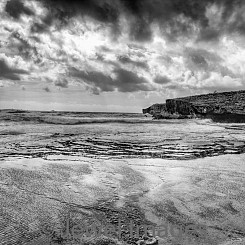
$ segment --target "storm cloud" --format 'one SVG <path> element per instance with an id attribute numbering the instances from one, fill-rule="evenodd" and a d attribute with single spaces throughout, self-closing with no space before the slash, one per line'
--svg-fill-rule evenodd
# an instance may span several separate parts
<path id="1" fill-rule="evenodd" d="M 28 82 L 42 85 L 31 85 L 37 89 L 46 88 L 46 81 L 50 81 L 50 90 L 65 93 L 81 89 L 85 92 L 90 91 L 96 95 L 107 92 L 118 92 L 122 94 L 142 92 L 146 96 L 159 93 L 168 94 L 183 89 L 198 92 L 227 89 L 234 85 L 238 89 L 245 87 L 244 80 L 245 48 L 244 43 L 245 35 L 245 2 L 241 0 L 134 0 L 37 0 L 33 1 L 23 0 L 4 0 L 0 4 L 3 16 L 0 20 L 0 51 L 4 58 L 0 63 L 0 79 L 14 80 L 24 84 L 29 92 Z"/>
<path id="2" fill-rule="evenodd" d="M 100 91 L 106 92 L 110 92 L 115 90 L 116 85 L 112 78 L 109 76 L 102 73 L 103 72 L 96 71 L 84 72 L 86 71 L 79 70 L 75 68 L 71 68 L 70 71 L 69 75 L 76 78 L 80 79 L 86 83 L 100 89 Z"/>
<path id="3" fill-rule="evenodd" d="M 114 71 L 117 76 L 117 85 L 118 91 L 123 92 L 127 92 L 146 91 L 151 91 L 152 89 L 152 87 L 150 86 L 148 81 L 143 77 L 141 77 L 134 73 L 133 72 L 122 69 L 118 69 Z"/>
<path id="4" fill-rule="evenodd" d="M 147 42 L 152 41 L 152 24 L 157 24 L 161 27 L 162 34 L 169 38 L 169 40 L 176 40 L 177 36 L 190 35 L 197 30 L 196 26 L 200 29 L 198 37 L 198 40 L 217 40 L 223 33 L 233 33 L 237 32 L 244 35 L 245 33 L 245 21 L 243 16 L 244 8 L 244 4 L 243 0 L 205 0 L 207 1 L 194 0 L 116 0 L 40 0 L 46 5 L 52 14 L 53 18 L 57 18 L 63 23 L 67 23 L 70 18 L 80 15 L 84 16 L 88 16 L 102 23 L 111 23 L 115 35 L 121 35 L 122 31 L 119 26 L 120 15 L 126 16 L 129 23 L 129 33 L 132 40 Z M 212 21 L 212 14 L 219 19 L 215 22 Z M 44 22 L 45 26 L 53 21 Z"/>
<path id="5" fill-rule="evenodd" d="M 92 87 L 97 88 L 102 92 L 110 92 L 114 91 L 125 92 L 150 91 L 152 89 L 148 82 L 145 78 L 141 77 L 134 73 L 133 72 L 122 69 L 118 69 L 114 70 L 114 74 L 117 77 L 113 79 L 113 78 L 109 76 L 97 71 L 87 72 L 79 70 L 75 68 L 71 68 L 70 71 L 70 75 L 77 78 L 82 79 L 86 84 L 94 86 Z"/>
<path id="6" fill-rule="evenodd" d="M 9 0 L 6 5 L 5 10 L 9 15 L 16 19 L 17 19 L 23 14 L 28 15 L 32 15 L 35 13 L 32 10 L 25 6 L 23 2 L 20 0 Z"/>

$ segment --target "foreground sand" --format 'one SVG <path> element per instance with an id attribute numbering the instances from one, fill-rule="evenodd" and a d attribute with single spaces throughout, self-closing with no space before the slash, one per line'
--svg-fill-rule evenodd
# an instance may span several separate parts
<path id="1" fill-rule="evenodd" d="M 188 225 L 203 225 L 207 230 L 205 237 L 197 231 L 185 232 L 180 242 L 170 234 L 166 237 L 158 238 L 160 244 L 245 244 L 244 212 L 245 206 L 245 154 L 239 155 L 226 155 L 186 161 L 155 159 L 102 159 L 53 155 L 44 160 L 40 158 L 26 159 L 10 159 L 0 162 L 1 219 L 0 244 L 54 244 L 85 244 L 70 238 L 63 239 L 58 232 L 65 227 L 65 220 L 68 216 L 72 222 L 98 222 L 101 226 L 111 224 L 117 229 L 119 219 L 122 223 L 122 236 L 121 240 L 104 238 L 98 239 L 87 239 L 87 244 L 133 244 L 138 240 L 129 238 L 127 226 L 131 219 L 136 224 L 154 224 L 160 226 L 163 221 L 183 229 Z M 56 232 L 47 232 L 48 229 Z"/>

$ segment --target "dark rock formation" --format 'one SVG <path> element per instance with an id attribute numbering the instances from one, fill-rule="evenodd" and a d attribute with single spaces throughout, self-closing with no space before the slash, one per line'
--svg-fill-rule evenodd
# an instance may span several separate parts
<path id="1" fill-rule="evenodd" d="M 193 118 L 197 117 L 204 118 L 210 118 L 215 121 L 220 122 L 245 122 L 245 90 L 241 91 L 236 91 L 219 93 L 207 94 L 186 97 L 173 99 L 168 99 L 165 104 L 155 104 L 150 107 L 146 109 L 143 109 L 143 113 L 148 113 L 152 115 L 156 119 L 174 119 Z"/>
<path id="2" fill-rule="evenodd" d="M 143 113 L 145 114 L 147 113 L 151 114 L 156 113 L 161 113 L 162 111 L 166 111 L 166 104 L 155 104 L 145 109 L 143 109 Z"/>

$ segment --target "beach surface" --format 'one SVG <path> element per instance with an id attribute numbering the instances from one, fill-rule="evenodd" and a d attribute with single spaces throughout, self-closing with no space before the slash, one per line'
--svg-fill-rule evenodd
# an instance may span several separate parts
<path id="1" fill-rule="evenodd" d="M 144 244 L 151 244 L 158 238 L 158 244 L 221 244 L 245 244 L 245 230 L 244 226 L 245 202 L 245 154 L 245 124 L 215 124 L 207 120 L 177 120 L 153 121 L 138 114 L 127 114 L 57 113 L 6 111 L 0 112 L 0 173 L 1 213 L 0 244 L 136 244 L 142 239 L 144 225 L 156 227 L 156 233 L 150 227 Z M 83 236 L 72 237 L 72 228 L 78 224 L 84 228 L 96 223 L 98 228 L 111 226 L 114 230 L 110 234 Z M 140 238 L 134 231 L 132 237 L 130 227 L 131 223 L 135 232 L 138 226 Z M 69 235 L 64 236 L 64 231 L 70 231 Z M 167 232 L 159 232 L 166 228 Z"/>

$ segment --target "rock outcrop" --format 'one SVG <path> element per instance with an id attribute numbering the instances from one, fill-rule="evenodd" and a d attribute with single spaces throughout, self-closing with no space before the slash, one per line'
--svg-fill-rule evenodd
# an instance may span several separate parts
<path id="1" fill-rule="evenodd" d="M 147 113 L 152 114 L 154 118 L 159 119 L 176 118 L 176 119 L 201 117 L 199 118 L 210 118 L 215 121 L 228 122 L 245 122 L 245 90 L 241 91 L 237 91 L 218 93 L 206 94 L 186 97 L 173 99 L 168 99 L 165 104 L 155 104 L 150 107 L 146 109 L 143 109 L 143 113 Z"/>
<path id="2" fill-rule="evenodd" d="M 157 113 L 161 113 L 162 111 L 166 111 L 166 104 L 155 104 L 145 109 L 143 109 L 143 113 L 145 114 L 147 113 L 152 114 Z"/>

